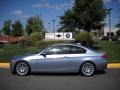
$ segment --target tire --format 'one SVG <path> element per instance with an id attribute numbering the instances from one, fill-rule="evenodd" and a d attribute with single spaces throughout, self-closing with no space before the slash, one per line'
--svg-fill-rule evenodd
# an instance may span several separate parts
<path id="1" fill-rule="evenodd" d="M 24 76 L 29 74 L 30 72 L 30 66 L 28 65 L 29 64 L 23 61 L 21 61 L 19 62 L 15 65 L 15 70 L 16 74 L 21 75 L 19 76 Z"/>
<path id="2" fill-rule="evenodd" d="M 85 76 L 92 76 L 95 72 L 95 65 L 93 63 L 89 62 L 84 62 L 86 63 L 83 63 L 80 69 L 81 74 Z"/>

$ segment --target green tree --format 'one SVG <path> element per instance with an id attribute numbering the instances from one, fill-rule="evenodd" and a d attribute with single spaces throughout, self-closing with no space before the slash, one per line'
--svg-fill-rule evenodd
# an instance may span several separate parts
<path id="1" fill-rule="evenodd" d="M 73 11 L 69 9 L 70 10 L 65 11 L 65 15 L 60 17 L 61 20 L 60 23 L 62 26 L 63 27 L 60 27 L 58 31 L 60 32 L 63 31 L 63 28 L 65 32 L 71 32 L 75 31 L 75 21 L 74 16 L 75 18 Z"/>
<path id="2" fill-rule="evenodd" d="M 67 15 L 65 11 L 65 15 L 63 17 L 66 19 L 61 18 L 60 18 L 62 22 L 62 26 L 67 26 L 67 24 L 69 28 L 73 27 L 75 31 L 76 30 L 80 30 L 81 29 L 88 32 L 88 38 L 90 38 L 89 36 L 89 32 L 92 30 L 102 30 L 102 28 L 104 25 L 103 20 L 104 22 L 105 16 L 106 18 L 107 11 L 104 5 L 103 0 L 75 0 L 75 2 L 72 9 L 70 10 L 72 11 L 67 12 Z M 68 24 L 66 21 L 67 21 L 67 18 L 68 19 L 70 26 Z M 71 17 L 68 16 L 73 16 Z M 65 17 L 70 17 L 68 18 Z"/>
<path id="3" fill-rule="evenodd" d="M 116 31 L 117 36 L 120 36 L 120 29 Z"/>
<path id="4" fill-rule="evenodd" d="M 102 0 L 75 0 L 75 4 L 73 8 L 74 12 L 76 16 L 76 22 L 79 26 L 79 28 L 81 28 L 88 32 L 90 32 L 93 28 L 93 30 L 102 28 L 104 19 L 106 15 L 106 8 L 105 8 Z"/>
<path id="5" fill-rule="evenodd" d="M 1 36 L 2 32 L 0 29 L 0 34 Z"/>
<path id="6" fill-rule="evenodd" d="M 65 15 L 61 17 L 63 17 L 66 19 L 60 18 L 62 23 L 62 26 L 66 26 L 68 25 L 69 27 L 68 23 L 69 22 L 70 25 L 69 29 L 71 26 L 71 24 L 73 28 L 74 26 L 74 30 L 79 29 L 79 30 L 82 29 L 89 32 L 92 30 L 99 29 L 101 29 L 103 25 L 103 21 L 106 15 L 106 8 L 105 8 L 102 0 L 75 0 L 75 2 L 72 9 L 70 10 L 72 11 L 67 12 L 69 11 L 65 12 Z M 67 21 L 67 20 L 68 19 L 68 22 L 65 22 Z M 72 17 L 69 17 L 70 16 Z"/>
<path id="7" fill-rule="evenodd" d="M 117 25 L 116 23 L 116 28 L 118 28 L 118 30 L 116 32 L 117 36 L 120 36 L 120 20 Z"/>
<path id="8" fill-rule="evenodd" d="M 9 35 L 11 31 L 10 27 L 11 29 L 11 20 L 8 20 L 4 22 L 4 27 L 3 25 L 2 31 L 5 35 Z"/>
<path id="9" fill-rule="evenodd" d="M 26 27 L 26 31 L 29 36 L 32 32 L 41 32 L 43 29 L 43 23 L 42 19 L 38 16 L 36 16 L 28 18 Z"/>
<path id="10" fill-rule="evenodd" d="M 83 45 L 88 45 L 88 43 L 91 47 L 93 44 L 94 43 L 92 39 L 93 35 L 91 32 L 89 36 L 90 38 L 89 40 L 87 31 L 83 31 L 78 33 L 77 33 L 75 37 L 76 41 L 81 43 Z"/>
<path id="11" fill-rule="evenodd" d="M 12 25 L 12 35 L 16 37 L 16 36 L 19 37 L 17 36 L 22 36 L 23 34 L 23 27 L 22 23 L 18 20 L 16 20 Z"/>

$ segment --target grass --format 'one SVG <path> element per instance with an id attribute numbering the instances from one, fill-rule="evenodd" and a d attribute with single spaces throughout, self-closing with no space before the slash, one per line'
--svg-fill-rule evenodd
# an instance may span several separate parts
<path id="1" fill-rule="evenodd" d="M 34 52 L 39 50 L 39 49 L 35 47 L 31 47 L 21 48 L 16 46 L 18 45 L 12 44 L 8 44 L 10 45 L 5 45 L 2 47 L 0 47 L 0 62 L 9 62 L 14 55 L 24 54 L 25 53 L 30 52 Z M 103 52 L 107 52 L 106 53 L 108 57 L 108 62 L 115 63 L 115 62 L 119 62 L 120 64 L 120 44 L 119 44 L 115 42 L 103 41 L 99 41 L 99 43 L 98 44 Z"/>
<path id="2" fill-rule="evenodd" d="M 112 42 L 106 41 L 99 41 L 99 45 L 100 45 L 102 51 L 103 51 L 107 54 L 108 58 L 108 62 L 113 63 L 119 62 L 120 64 L 120 43 L 115 42 L 111 41 Z"/>
<path id="3" fill-rule="evenodd" d="M 29 52 L 33 52 L 38 51 L 38 48 L 34 47 L 30 47 L 24 48 L 17 47 L 17 45 L 9 44 L 11 45 L 5 45 L 1 48 L 0 49 L 0 62 L 9 62 L 12 57 L 16 55 L 23 54 Z"/>

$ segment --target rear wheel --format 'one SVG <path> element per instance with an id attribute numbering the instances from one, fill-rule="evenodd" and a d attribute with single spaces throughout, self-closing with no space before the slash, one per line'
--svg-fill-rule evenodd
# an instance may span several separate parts
<path id="1" fill-rule="evenodd" d="M 93 63 L 89 62 L 86 62 L 82 64 L 80 71 L 82 75 L 87 76 L 92 76 L 94 74 L 95 70 L 95 65 Z"/>
<path id="2" fill-rule="evenodd" d="M 26 62 L 22 61 L 20 62 L 18 62 L 15 67 L 15 71 L 18 75 L 23 76 L 27 75 L 30 71 L 30 67 L 29 66 Z"/>

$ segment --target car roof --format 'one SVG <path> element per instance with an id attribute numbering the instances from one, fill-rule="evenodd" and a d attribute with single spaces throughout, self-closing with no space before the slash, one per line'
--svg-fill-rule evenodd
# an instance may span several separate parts
<path id="1" fill-rule="evenodd" d="M 88 47 L 84 46 L 80 44 L 76 44 L 68 43 L 64 43 L 60 44 L 62 43 L 56 43 L 58 44 L 53 44 L 50 46 L 56 46 L 63 45 L 67 45 L 76 46 L 86 49 L 86 50 L 92 52 L 90 51 L 95 52 L 94 50 Z"/>
<path id="2" fill-rule="evenodd" d="M 61 43 L 57 43 L 57 44 L 50 45 L 53 46 L 64 45 L 68 45 L 81 47 L 87 49 L 88 49 L 88 48 L 79 44 L 66 43 L 62 43 L 61 45 Z"/>
<path id="3" fill-rule="evenodd" d="M 60 44 L 62 43 L 55 43 L 57 44 L 53 44 L 53 46 L 60 45 L 71 45 L 76 46 L 74 45 L 81 46 L 77 44 L 65 43 Z"/>

